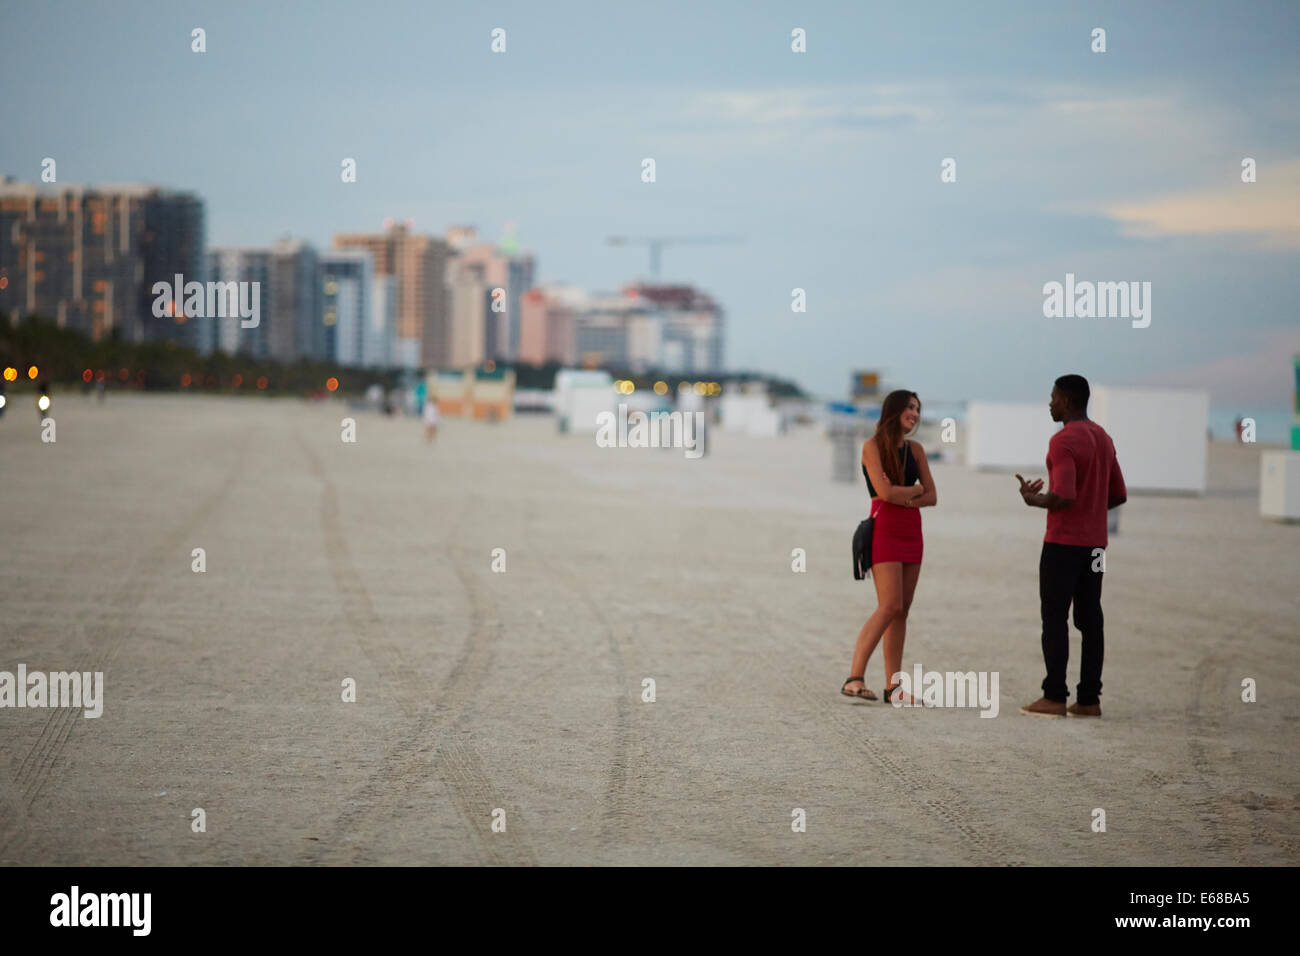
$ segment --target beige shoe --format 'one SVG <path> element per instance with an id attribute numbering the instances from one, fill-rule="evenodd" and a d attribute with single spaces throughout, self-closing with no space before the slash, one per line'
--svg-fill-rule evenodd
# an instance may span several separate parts
<path id="1" fill-rule="evenodd" d="M 1093 705 L 1083 705 L 1075 703 L 1068 706 L 1066 711 L 1069 716 L 1076 717 L 1101 717 L 1101 709 L 1099 704 Z"/>
<path id="2" fill-rule="evenodd" d="M 1067 711 L 1065 702 L 1052 701 L 1044 697 L 1032 704 L 1021 707 L 1021 712 L 1032 716 L 1065 718 Z"/>

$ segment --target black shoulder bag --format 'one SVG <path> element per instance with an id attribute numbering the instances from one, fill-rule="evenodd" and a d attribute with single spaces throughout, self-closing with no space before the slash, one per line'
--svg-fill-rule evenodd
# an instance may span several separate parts
<path id="1" fill-rule="evenodd" d="M 854 533 L 852 542 L 853 570 L 855 580 L 862 580 L 870 576 L 872 564 L 872 545 L 874 530 L 874 515 L 870 515 L 865 519 L 861 521 Z M 905 477 L 907 460 L 910 455 L 910 442 L 904 442 L 905 453 L 903 467 Z"/>
<path id="2" fill-rule="evenodd" d="M 852 545 L 854 580 L 861 580 L 870 575 L 872 560 L 871 554 L 874 529 L 874 517 L 870 516 L 860 522 L 854 533 Z"/>

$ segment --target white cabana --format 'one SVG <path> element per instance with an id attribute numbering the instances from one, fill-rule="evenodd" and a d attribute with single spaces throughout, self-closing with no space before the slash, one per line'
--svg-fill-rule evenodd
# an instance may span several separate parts
<path id="1" fill-rule="evenodd" d="M 615 410 L 618 399 L 611 376 L 606 372 L 598 370 L 575 370 L 565 369 L 557 373 L 555 383 L 553 405 L 559 431 L 577 434 L 595 434 L 598 430 L 597 416 L 602 412 Z"/>
<path id="2" fill-rule="evenodd" d="M 1129 490 L 1202 494 L 1206 490 L 1209 395 L 1203 390 L 1093 386 L 1088 416 L 1110 434 Z M 968 466 L 996 470 L 1043 469 L 1050 438 L 1061 426 L 1051 420 L 1047 403 L 973 402 L 968 405 Z"/>
<path id="3" fill-rule="evenodd" d="M 1204 494 L 1207 482 L 1209 394 L 1206 390 L 1094 386 L 1088 415 L 1110 433 L 1129 490 Z"/>
<path id="4" fill-rule="evenodd" d="M 723 394 L 720 401 L 721 425 L 725 430 L 740 432 L 753 436 L 774 436 L 784 432 L 784 417 L 780 409 L 774 407 L 771 399 L 766 390 L 754 389 L 747 393 L 736 390 L 728 389 Z"/>
<path id="5" fill-rule="evenodd" d="M 1262 516 L 1287 519 L 1300 519 L 1300 452 L 1285 450 L 1264 450 L 1261 455 L 1260 498 L 1260 512 Z"/>
<path id="6" fill-rule="evenodd" d="M 1026 403 L 971 401 L 967 409 L 967 464 L 972 467 L 991 470 L 1018 470 L 1024 468 L 1043 469 L 1050 439 L 1061 426 L 1051 419 L 1047 402 Z"/>

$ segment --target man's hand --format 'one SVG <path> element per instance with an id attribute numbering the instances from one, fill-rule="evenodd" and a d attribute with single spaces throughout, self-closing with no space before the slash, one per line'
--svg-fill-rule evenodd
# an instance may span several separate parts
<path id="1" fill-rule="evenodd" d="M 1074 502 L 1074 498 L 1064 498 L 1051 491 L 1042 492 L 1043 480 L 1039 478 L 1032 482 L 1026 482 L 1023 477 L 1018 474 L 1016 476 L 1020 481 L 1020 493 L 1027 506 L 1044 508 L 1050 511 L 1055 511 L 1070 507 Z"/>
<path id="2" fill-rule="evenodd" d="M 1020 481 L 1020 493 L 1027 506 L 1042 506 L 1037 498 L 1043 487 L 1043 479 L 1037 479 L 1032 482 L 1028 482 L 1018 473 L 1014 476 Z"/>

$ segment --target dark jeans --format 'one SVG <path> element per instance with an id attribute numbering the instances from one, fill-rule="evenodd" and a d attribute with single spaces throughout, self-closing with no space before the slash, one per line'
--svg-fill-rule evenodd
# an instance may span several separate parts
<path id="1" fill-rule="evenodd" d="M 1069 652 L 1069 610 L 1073 603 L 1075 625 L 1082 633 L 1080 682 L 1077 687 L 1077 702 L 1081 705 L 1099 704 L 1104 647 L 1101 599 L 1103 571 L 1093 571 L 1093 563 L 1101 564 L 1101 554 L 1095 556 L 1091 547 L 1044 542 L 1040 562 L 1040 595 L 1042 626 L 1042 646 L 1047 673 L 1042 685 L 1044 696 L 1050 700 L 1064 702 L 1068 697 L 1066 674 Z"/>

